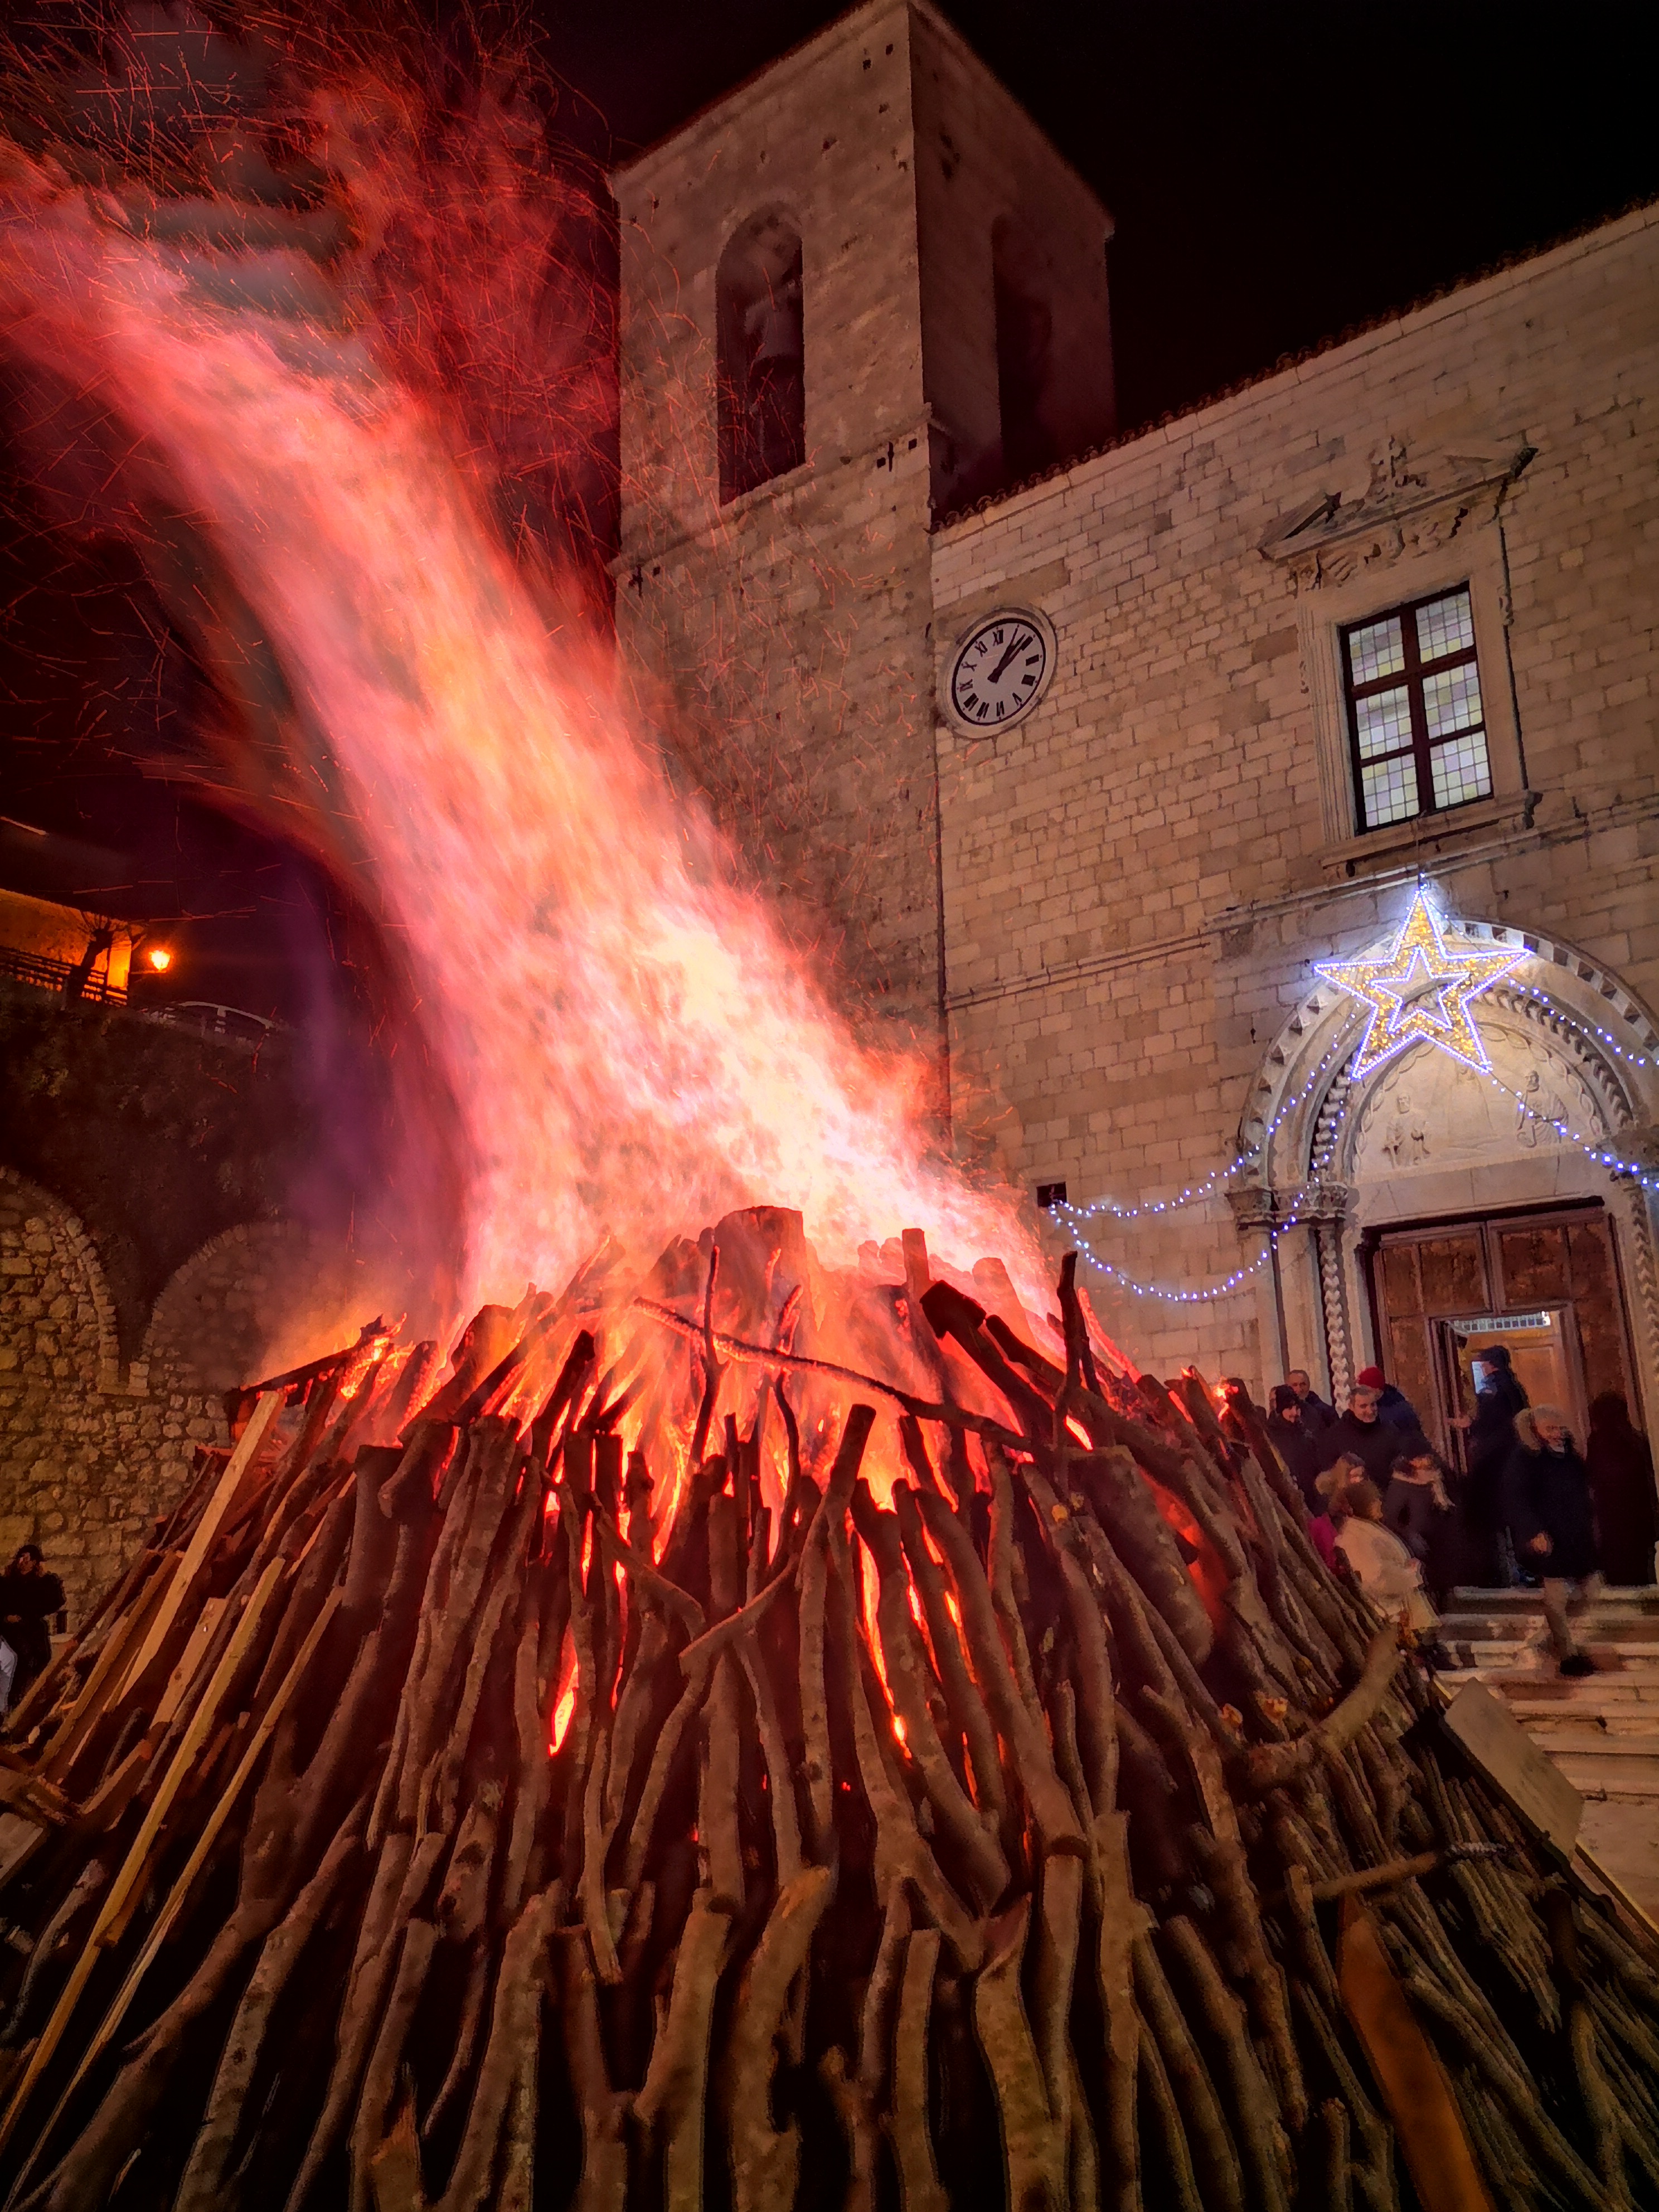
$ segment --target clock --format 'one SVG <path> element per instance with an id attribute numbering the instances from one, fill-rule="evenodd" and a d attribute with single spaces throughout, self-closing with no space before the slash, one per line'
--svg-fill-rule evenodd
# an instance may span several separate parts
<path id="1" fill-rule="evenodd" d="M 969 730 L 988 731 L 1006 727 L 1030 712 L 1042 696 L 1053 673 L 1055 657 L 1054 632 L 1046 617 L 1027 611 L 1003 610 L 978 619 L 955 647 L 948 669 L 948 702 L 955 720 Z"/>

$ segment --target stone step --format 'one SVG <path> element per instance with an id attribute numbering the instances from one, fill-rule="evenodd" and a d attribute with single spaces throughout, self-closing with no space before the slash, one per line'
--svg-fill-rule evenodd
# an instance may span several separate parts
<path id="1" fill-rule="evenodd" d="M 1535 1743 L 1553 1755 L 1558 1753 L 1620 1759 L 1650 1759 L 1659 1758 L 1659 1730 L 1639 1734 L 1606 1729 L 1597 1722 L 1580 1727 L 1563 1728 L 1540 1723 L 1528 1731 Z"/>
<path id="2" fill-rule="evenodd" d="M 1659 1807 L 1659 1759 L 1650 1763 L 1650 1770 L 1639 1778 L 1627 1770 L 1615 1770 L 1573 1757 L 1556 1759 L 1557 1767 L 1583 1798 L 1598 1802 Z"/>
<path id="3" fill-rule="evenodd" d="M 1516 1633 L 1516 1624 L 1494 1624 L 1443 1614 L 1439 1630 L 1445 1641 L 1473 1644 L 1484 1650 L 1522 1651 L 1547 1639 L 1547 1627 L 1541 1615 L 1528 1633 Z M 1638 1627 L 1598 1622 L 1592 1617 L 1572 1615 L 1572 1626 L 1589 1640 L 1604 1644 L 1630 1656 L 1659 1657 L 1659 1636 L 1650 1623 Z"/>
<path id="4" fill-rule="evenodd" d="M 1502 1589 L 1459 1585 L 1448 1593 L 1448 1609 L 1500 1613 L 1522 1609 L 1538 1610 L 1540 1603 L 1538 1589 L 1517 1587 Z M 1659 1585 L 1607 1587 L 1595 1601 L 1598 1608 L 1643 1613 L 1659 1619 Z"/>
<path id="5" fill-rule="evenodd" d="M 1499 1686 L 1504 1684 L 1524 1685 L 1566 1680 L 1606 1679 L 1635 1687 L 1659 1686 L 1659 1671 L 1622 1664 L 1620 1656 L 1603 1645 L 1589 1647 L 1598 1665 L 1595 1676 L 1560 1678 L 1553 1655 L 1547 1652 L 1507 1656 L 1489 1662 L 1477 1648 L 1453 1645 L 1454 1654 L 1465 1659 L 1466 1663 L 1443 1671 L 1463 1678 L 1477 1678 Z"/>

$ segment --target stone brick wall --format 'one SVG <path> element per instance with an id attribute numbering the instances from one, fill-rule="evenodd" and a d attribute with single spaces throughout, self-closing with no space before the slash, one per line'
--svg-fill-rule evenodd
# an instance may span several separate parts
<path id="1" fill-rule="evenodd" d="M 303 1230 L 277 1221 L 242 1225 L 214 1239 L 181 1267 L 158 1298 L 140 1356 L 124 1368 L 116 1355 L 112 1309 L 97 1253 L 84 1229 L 61 1203 L 13 1171 L 0 1168 L 0 1558 L 34 1540 L 64 1580 L 72 1627 L 131 1556 L 155 1516 L 171 1510 L 187 1479 L 196 1446 L 228 1442 L 221 1393 L 315 1350 L 316 1314 L 325 1332 L 346 1325 L 331 1305 L 345 1286 Z"/>
<path id="2" fill-rule="evenodd" d="M 0 1170 L 0 1553 L 7 1558 L 24 1540 L 38 1541 L 66 1586 L 72 1626 L 135 1549 L 152 1516 L 171 1507 L 187 1474 L 195 1443 L 223 1440 L 222 1413 L 199 1392 L 183 1389 L 131 1396 L 117 1384 L 108 1297 L 91 1243 L 73 1216 L 45 1193 L 7 1170 Z"/>
<path id="3" fill-rule="evenodd" d="M 1034 714 L 996 739 L 939 726 L 945 949 L 957 1118 L 987 1124 L 1026 1182 L 1065 1179 L 1073 1198 L 1167 1196 L 1230 1160 L 1264 1054 L 1313 981 L 1310 962 L 1355 950 L 1393 925 L 1421 867 L 1453 912 L 1565 939 L 1651 1009 L 1659 994 L 1659 749 L 1653 720 L 1653 620 L 1659 577 L 1659 211 L 1644 210 L 1488 278 L 1104 453 L 936 535 L 933 580 L 939 655 L 969 614 L 1004 600 L 1041 606 L 1059 633 L 1058 675 Z M 1332 672 L 1338 623 L 1467 579 L 1472 585 L 1496 770 L 1494 798 L 1429 823 L 1356 836 Z M 1167 1309 L 1097 1285 L 1109 1313 L 1156 1365 L 1196 1351 L 1215 1368 L 1269 1380 L 1267 1304 L 1248 1295 L 1212 1307 Z M 1139 1279 L 1195 1286 L 1255 1253 L 1217 1202 L 1091 1236 L 1101 1255 Z M 1323 504 L 1350 532 L 1313 559 L 1266 558 L 1259 548 Z M 1622 1078 L 1645 1098 L 1652 1075 L 1625 1060 Z"/>
<path id="4" fill-rule="evenodd" d="M 1044 173 L 1067 198 L 1068 222 L 1049 241 L 1058 257 L 1087 256 L 1060 336 L 1104 354 L 1103 213 L 941 18 L 880 2 L 853 12 L 621 173 L 623 548 L 616 566 L 619 657 L 678 772 L 707 794 L 750 871 L 793 917 L 798 939 L 837 963 L 855 1004 L 887 1012 L 935 1048 L 943 1041 L 928 540 L 933 511 L 994 453 L 995 349 L 989 314 L 992 216 Z M 720 507 L 716 448 L 716 271 L 722 248 L 741 224 L 769 208 L 784 213 L 802 238 L 806 460 L 804 466 Z M 1096 378 L 1091 428 L 1109 419 L 1110 380 Z"/>

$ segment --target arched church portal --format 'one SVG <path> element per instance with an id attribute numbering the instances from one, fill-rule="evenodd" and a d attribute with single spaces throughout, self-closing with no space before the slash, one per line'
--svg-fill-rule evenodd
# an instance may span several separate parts
<path id="1" fill-rule="evenodd" d="M 1525 955 L 1508 976 L 1471 1005 L 1492 1070 L 1482 1074 L 1430 1042 L 1415 1042 L 1358 1083 L 1350 1073 L 1367 1018 L 1363 1005 L 1322 981 L 1282 1030 L 1260 1069 L 1239 1132 L 1255 1169 L 1233 1194 L 1234 1209 L 1252 1256 L 1268 1241 L 1273 1262 L 1259 1276 L 1261 1337 L 1269 1365 L 1308 1367 L 1341 1403 L 1358 1370 L 1375 1362 L 1414 1400 L 1443 1449 L 1455 1448 L 1450 1418 L 1471 1404 L 1471 1360 L 1484 1342 L 1504 1341 L 1535 1400 L 1559 1399 L 1582 1431 L 1589 1400 L 1605 1389 L 1624 1391 L 1634 1417 L 1659 1442 L 1659 1291 L 1654 1198 L 1641 1179 L 1659 1173 L 1659 1026 L 1616 977 L 1565 944 L 1500 924 L 1448 923 L 1462 937 Z M 1392 930 L 1360 957 L 1386 951 Z"/>

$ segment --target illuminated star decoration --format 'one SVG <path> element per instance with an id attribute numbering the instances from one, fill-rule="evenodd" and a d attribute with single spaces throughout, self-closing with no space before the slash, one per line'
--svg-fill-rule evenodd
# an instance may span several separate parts
<path id="1" fill-rule="evenodd" d="M 1420 886 L 1391 947 L 1374 958 L 1316 963 L 1316 972 L 1371 1008 L 1352 1071 L 1352 1080 L 1362 1080 L 1407 1048 L 1419 1041 L 1433 1044 L 1479 1072 L 1491 1071 L 1486 1049 L 1469 1012 L 1470 1002 L 1526 959 L 1526 952 L 1483 946 L 1462 937 L 1446 937 Z"/>

